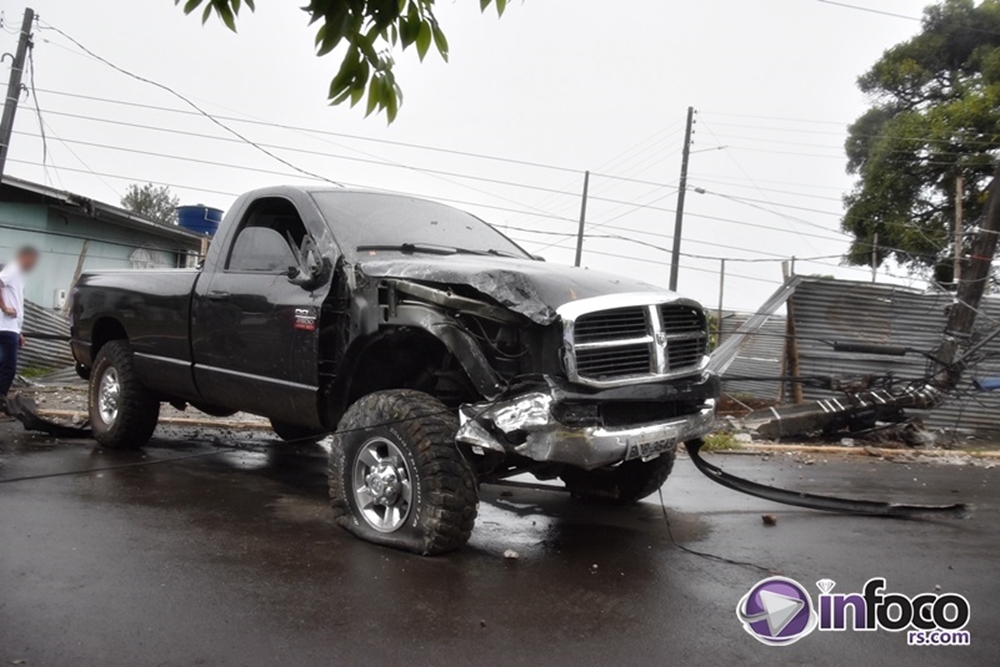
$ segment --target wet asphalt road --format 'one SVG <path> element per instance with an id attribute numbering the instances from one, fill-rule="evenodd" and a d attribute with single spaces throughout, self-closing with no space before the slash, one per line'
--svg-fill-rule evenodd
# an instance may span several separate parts
<path id="1" fill-rule="evenodd" d="M 0 423 L 0 480 L 213 453 L 171 462 L 0 484 L 0 663 L 33 666 L 92 665 L 515 665 L 519 664 L 752 665 L 996 665 L 1000 651 L 1000 580 L 996 568 L 1000 546 L 1000 468 L 892 464 L 862 457 L 804 466 L 786 457 L 716 456 L 727 470 L 765 482 L 900 501 L 976 503 L 974 518 L 962 521 L 891 521 L 798 511 L 736 494 L 708 482 L 684 459 L 664 489 L 676 541 L 691 548 L 770 567 L 811 587 L 823 576 L 836 580 L 839 592 L 857 591 L 871 576 L 886 576 L 890 589 L 912 595 L 941 587 L 971 599 L 970 648 L 908 648 L 903 634 L 879 633 L 814 633 L 789 648 L 763 647 L 744 632 L 733 613 L 738 599 L 764 575 L 755 570 L 688 554 L 670 542 L 658 503 L 625 510 L 575 502 L 560 493 L 486 488 L 472 543 L 460 554 L 425 559 L 361 543 L 333 525 L 326 507 L 323 450 L 276 445 L 263 436 L 253 441 L 260 451 L 223 450 L 178 436 L 159 440 L 141 454 L 99 451 L 87 441 L 57 443 Z M 778 514 L 778 526 L 766 529 L 759 518 L 764 511 Z M 520 552 L 518 560 L 503 559 L 506 548 Z"/>

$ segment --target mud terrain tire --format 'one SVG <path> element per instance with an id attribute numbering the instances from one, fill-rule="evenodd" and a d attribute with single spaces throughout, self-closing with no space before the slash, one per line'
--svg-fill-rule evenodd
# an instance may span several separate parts
<path id="1" fill-rule="evenodd" d="M 132 349 L 127 340 L 115 340 L 103 345 L 90 372 L 89 387 L 89 417 L 93 436 L 101 446 L 110 449 L 138 449 L 149 443 L 159 418 L 160 403 L 150 391 L 142 385 L 135 367 Z"/>
<path id="2" fill-rule="evenodd" d="M 474 474 L 455 444 L 458 420 L 440 401 L 426 394 L 410 390 L 389 390 L 370 394 L 360 399 L 347 410 L 334 434 L 329 463 L 329 488 L 331 503 L 338 524 L 357 536 L 375 543 L 424 555 L 436 555 L 459 549 L 468 541 L 476 519 L 478 498 Z"/>

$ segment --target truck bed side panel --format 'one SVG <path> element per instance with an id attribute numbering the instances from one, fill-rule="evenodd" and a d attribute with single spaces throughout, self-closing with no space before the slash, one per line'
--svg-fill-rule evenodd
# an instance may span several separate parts
<path id="1" fill-rule="evenodd" d="M 199 275 L 197 270 L 160 270 L 108 271 L 84 274 L 78 282 L 74 302 L 73 348 L 78 360 L 87 365 L 92 365 L 93 336 L 110 322 L 115 322 L 123 328 L 135 352 L 137 368 L 144 382 L 168 398 L 198 399 L 193 377 L 190 338 L 191 295 Z"/>

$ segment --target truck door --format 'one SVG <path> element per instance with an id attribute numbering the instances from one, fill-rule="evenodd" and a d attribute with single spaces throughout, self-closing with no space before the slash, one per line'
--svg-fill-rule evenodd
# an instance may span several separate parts
<path id="1" fill-rule="evenodd" d="M 253 202 L 224 241 L 229 245 L 219 257 L 216 270 L 199 281 L 195 291 L 192 310 L 192 340 L 196 385 L 205 402 L 217 407 L 244 410 L 293 424 L 319 427 L 318 398 L 318 334 L 319 316 L 328 285 L 312 290 L 293 283 L 289 277 L 299 268 L 296 250 L 305 246 L 312 237 L 294 203 L 282 197 L 264 197 Z"/>

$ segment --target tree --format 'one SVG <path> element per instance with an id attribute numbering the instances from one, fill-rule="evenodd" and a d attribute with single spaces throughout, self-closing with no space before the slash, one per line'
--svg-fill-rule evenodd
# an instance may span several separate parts
<path id="1" fill-rule="evenodd" d="M 135 214 L 165 225 L 177 225 L 177 215 L 176 208 L 179 204 L 179 198 L 173 195 L 168 186 L 156 186 L 150 182 L 144 185 L 132 184 L 128 186 L 126 193 L 121 200 L 121 207 Z"/>
<path id="2" fill-rule="evenodd" d="M 403 51 L 414 44 L 421 62 L 433 45 L 444 60 L 448 61 L 449 49 L 447 39 L 433 12 L 435 0 L 311 0 L 303 10 L 309 15 L 309 24 L 319 24 L 315 40 L 317 55 L 323 56 L 343 45 L 344 49 L 339 70 L 331 81 L 328 97 L 333 105 L 350 100 L 352 108 L 367 96 L 366 117 L 376 110 L 385 111 L 389 123 L 395 119 L 402 100 L 402 93 L 393 73 L 393 51 L 399 45 Z M 177 5 L 184 1 L 183 11 L 188 15 L 205 5 L 201 12 L 203 24 L 214 14 L 231 30 L 236 31 L 236 20 L 243 6 L 255 11 L 255 0 L 174 0 Z M 501 17 L 509 0 L 479 0 L 482 12 L 492 5 Z"/>
<path id="3" fill-rule="evenodd" d="M 962 177 L 964 218 L 971 231 L 982 214 L 1000 143 L 1000 0 L 948 0 L 925 9 L 920 34 L 889 49 L 858 82 L 860 89 L 871 97 L 873 106 L 850 127 L 846 147 L 848 172 L 858 177 L 854 190 L 844 198 L 847 209 L 842 225 L 854 238 L 846 259 L 852 265 L 872 265 L 872 248 L 878 235 L 876 266 L 890 256 L 916 273 L 932 270 L 937 281 L 952 281 L 957 182 Z"/>

